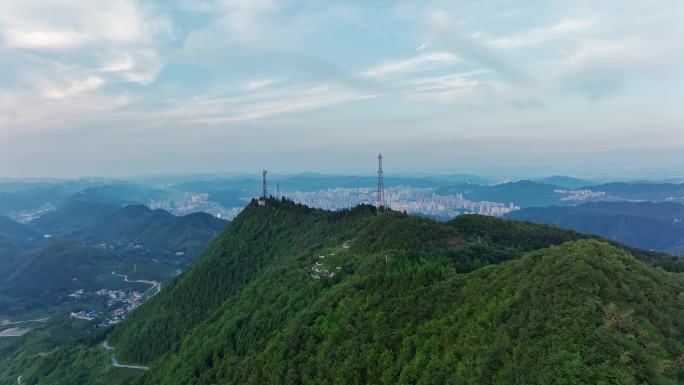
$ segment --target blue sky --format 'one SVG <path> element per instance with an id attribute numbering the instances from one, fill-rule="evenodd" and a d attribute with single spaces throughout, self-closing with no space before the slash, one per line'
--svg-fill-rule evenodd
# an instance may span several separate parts
<path id="1" fill-rule="evenodd" d="M 190 1 L 0 0 L 0 176 L 33 176 L 124 175 L 205 171 L 249 171 L 267 168 L 280 172 L 358 173 L 373 169 L 375 153 L 385 152 L 388 172 L 469 172 L 500 175 L 565 173 L 582 176 L 650 176 L 683 175 L 684 163 L 684 90 L 684 4 L 681 0 L 587 1 L 370 1 L 258 0 Z"/>

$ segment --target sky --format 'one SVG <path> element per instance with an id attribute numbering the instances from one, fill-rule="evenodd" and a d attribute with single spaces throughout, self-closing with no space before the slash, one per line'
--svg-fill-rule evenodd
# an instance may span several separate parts
<path id="1" fill-rule="evenodd" d="M 680 0 L 527 0 L 455 1 L 187 0 L 0 0 L 0 177 L 56 176 L 111 176 L 199 172 L 250 172 L 264 168 L 278 172 L 372 173 L 378 152 L 383 152 L 387 172 L 477 173 L 487 175 L 684 176 L 684 3 Z"/>

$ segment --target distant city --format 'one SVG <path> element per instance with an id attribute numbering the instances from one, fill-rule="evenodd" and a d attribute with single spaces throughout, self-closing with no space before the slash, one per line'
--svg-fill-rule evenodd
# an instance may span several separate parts
<path id="1" fill-rule="evenodd" d="M 150 200 L 146 205 L 152 209 L 162 209 L 179 216 L 199 212 L 203 212 L 208 213 L 218 218 L 230 220 L 234 218 L 242 211 L 243 207 L 224 207 L 209 198 L 212 196 L 208 193 L 184 193 L 168 199 L 160 200 Z M 245 206 L 249 200 L 245 199 Z"/>
<path id="2" fill-rule="evenodd" d="M 521 208 L 511 202 L 470 201 L 464 198 L 462 194 L 448 195 L 437 195 L 434 188 L 417 188 L 409 186 L 397 186 L 384 189 L 385 205 L 397 211 L 442 218 L 448 218 L 463 214 L 478 214 L 498 217 Z M 328 210 L 338 210 L 347 209 L 360 204 L 377 204 L 376 197 L 377 191 L 369 186 L 360 188 L 331 188 L 314 191 L 297 191 L 281 193 L 275 193 L 278 198 L 283 197 L 308 206 Z M 188 193 L 171 199 L 161 200 L 150 200 L 147 205 L 153 209 L 164 209 L 176 215 L 184 215 L 196 212 L 205 212 L 220 218 L 231 220 L 241 212 L 244 207 L 224 207 L 211 200 L 211 194 L 205 193 Z M 245 197 L 245 204 L 250 200 Z"/>
<path id="3" fill-rule="evenodd" d="M 410 214 L 418 214 L 437 217 L 451 217 L 462 214 L 479 214 L 493 216 L 502 216 L 512 211 L 519 210 L 519 206 L 509 203 L 482 201 L 472 201 L 465 199 L 462 194 L 450 195 L 437 195 L 432 188 L 416 188 L 408 186 L 400 186 L 384 189 L 384 197 L 385 205 L 396 211 L 404 211 Z M 339 210 L 353 207 L 360 204 L 376 204 L 375 197 L 376 191 L 371 188 L 334 188 L 312 192 L 295 191 L 284 195 L 287 199 L 313 207 L 329 210 Z"/>

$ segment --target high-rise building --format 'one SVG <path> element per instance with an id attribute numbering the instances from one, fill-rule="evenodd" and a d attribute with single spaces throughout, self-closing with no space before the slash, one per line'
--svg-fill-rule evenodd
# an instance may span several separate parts
<path id="1" fill-rule="evenodd" d="M 377 191 L 377 203 L 378 209 L 382 208 L 384 204 L 384 179 L 382 161 L 383 157 L 381 153 L 379 153 L 378 158 L 378 177 L 377 184 L 378 182 Z"/>

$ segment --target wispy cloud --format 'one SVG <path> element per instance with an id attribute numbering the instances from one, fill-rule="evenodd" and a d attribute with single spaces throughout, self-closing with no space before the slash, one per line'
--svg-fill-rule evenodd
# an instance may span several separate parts
<path id="1" fill-rule="evenodd" d="M 154 7 L 137 0 L 124 0 L 113 2 L 100 2 L 84 0 L 42 2 L 37 0 L 26 0 L 0 9 L 0 48 L 32 58 L 16 68 L 5 68 L 5 71 L 14 71 L 16 80 L 24 80 L 23 89 L 32 89 L 44 97 L 52 99 L 64 99 L 99 89 L 109 84 L 122 81 L 147 85 L 155 80 L 164 63 L 159 54 L 161 42 L 170 39 L 173 28 L 169 20 L 163 15 L 154 15 Z"/>
<path id="2" fill-rule="evenodd" d="M 592 28 L 596 25 L 596 21 L 592 18 L 574 18 L 561 21 L 551 25 L 539 28 L 534 28 L 520 34 L 516 34 L 492 39 L 488 44 L 493 47 L 498 48 L 517 48 L 554 41 L 559 39 L 571 37 L 578 37 L 578 35 L 584 34 L 592 32 Z"/>
<path id="3" fill-rule="evenodd" d="M 57 49 L 72 48 L 80 45 L 88 41 L 87 37 L 74 31 L 58 30 L 9 30 L 4 33 L 5 42 L 8 46 L 16 48 L 37 49 Z"/>
<path id="4" fill-rule="evenodd" d="M 380 77 L 391 76 L 434 69 L 451 65 L 457 62 L 458 58 L 454 54 L 447 52 L 432 52 L 419 55 L 409 59 L 404 60 L 387 62 L 363 72 L 363 75 L 369 77 Z"/>
<path id="5" fill-rule="evenodd" d="M 104 80 L 100 77 L 92 76 L 85 79 L 72 81 L 68 86 L 60 89 L 58 88 L 52 88 L 46 89 L 41 93 L 45 98 L 52 99 L 62 99 L 80 94 L 100 87 L 104 84 Z"/>
<path id="6" fill-rule="evenodd" d="M 355 91 L 345 87 L 333 84 L 321 84 L 302 87 L 265 90 L 242 96 L 218 97 L 205 97 L 195 100 L 177 102 L 172 104 L 169 109 L 161 113 L 162 119 L 187 124 L 203 124 L 214 125 L 259 120 L 287 113 L 310 111 L 349 102 L 373 98 L 377 95 Z"/>
<path id="7" fill-rule="evenodd" d="M 278 80 L 267 78 L 263 78 L 261 79 L 256 79 L 249 81 L 245 87 L 246 91 L 253 91 L 268 87 L 275 84 L 279 82 Z"/>

